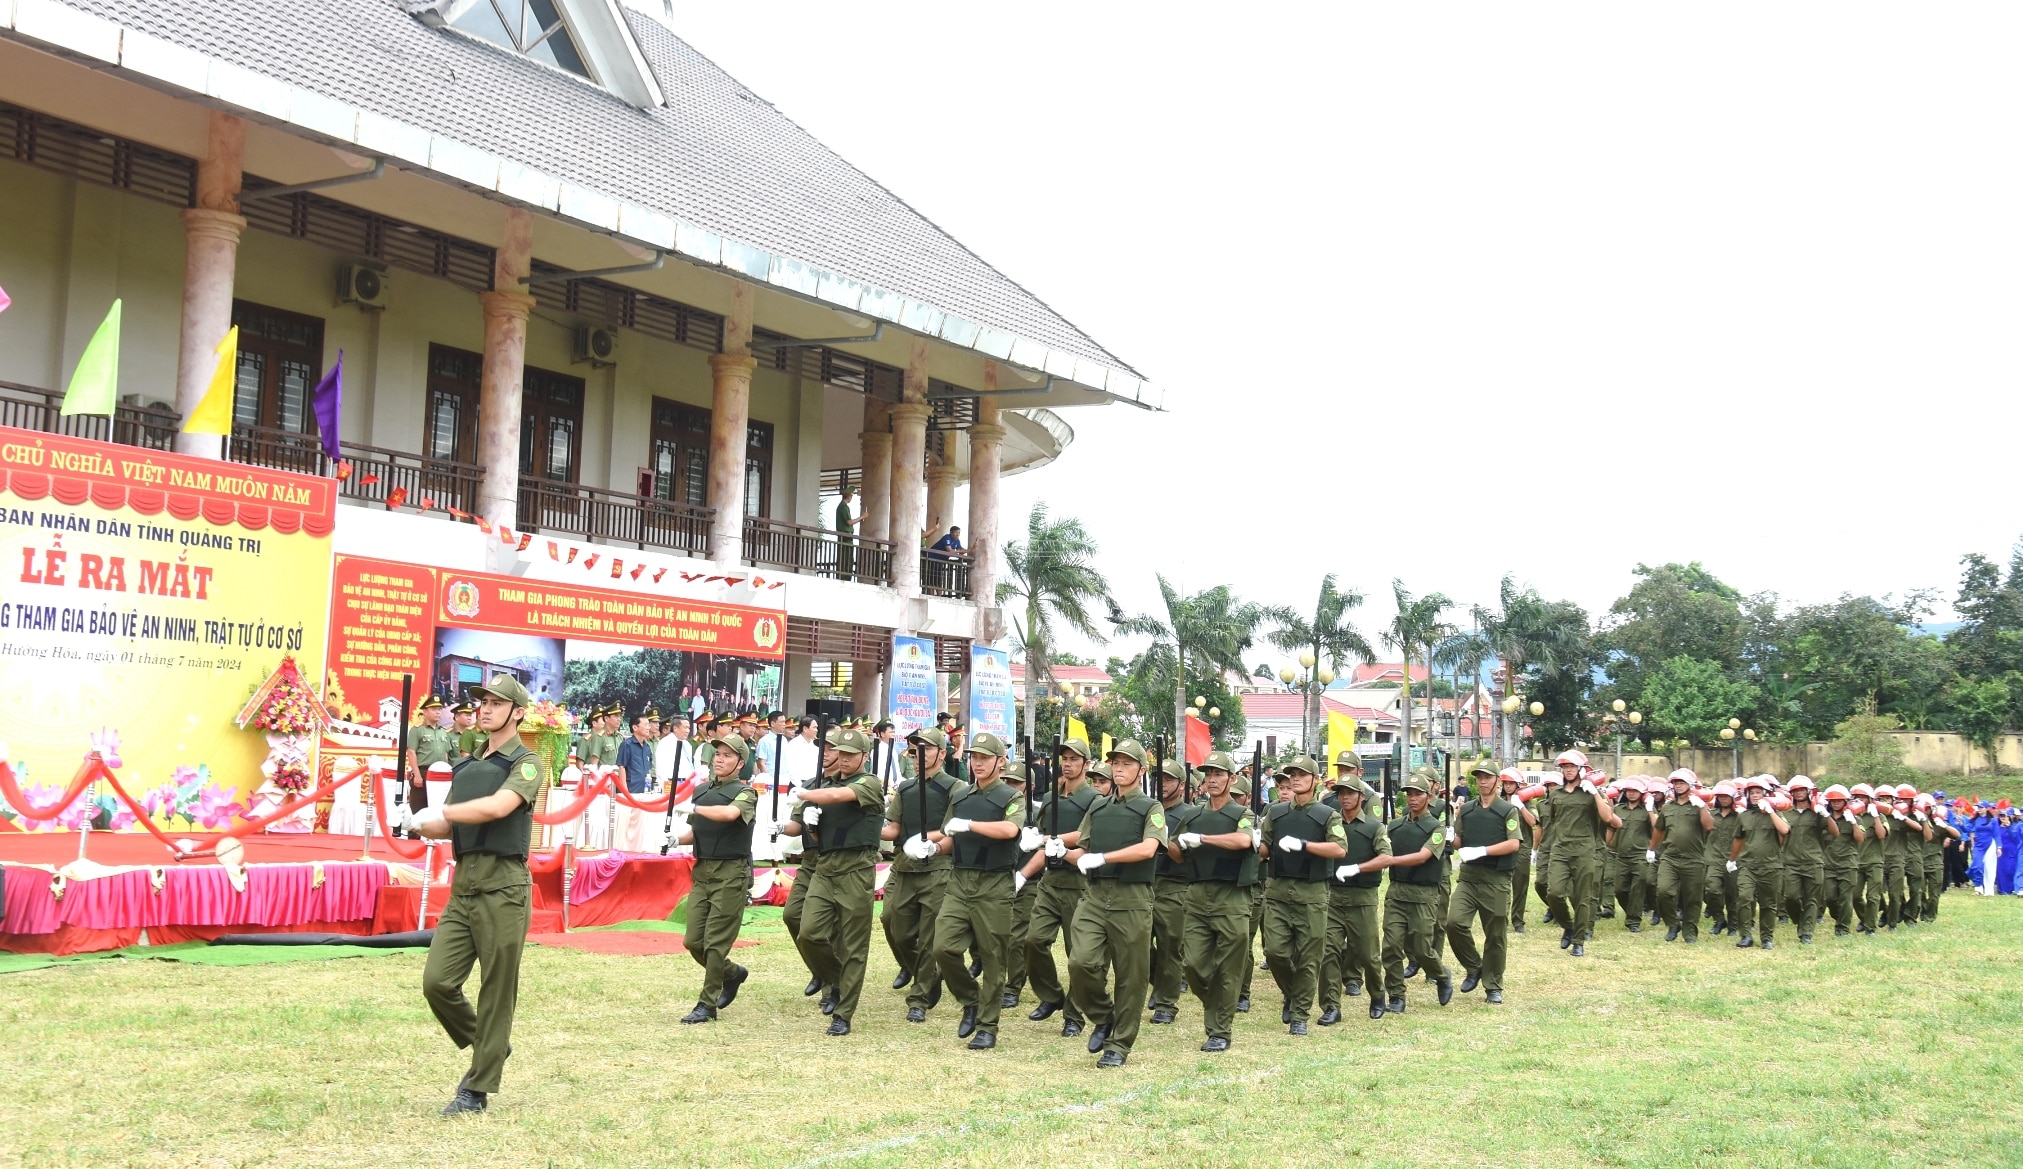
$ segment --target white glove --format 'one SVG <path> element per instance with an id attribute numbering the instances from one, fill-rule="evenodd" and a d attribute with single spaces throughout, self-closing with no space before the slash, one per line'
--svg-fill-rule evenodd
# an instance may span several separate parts
<path id="1" fill-rule="evenodd" d="M 1290 852 L 1298 852 L 1304 850 L 1305 842 L 1299 838 L 1288 835 L 1279 838 L 1274 845 L 1279 850 Z"/>
<path id="2" fill-rule="evenodd" d="M 1345 881 L 1359 874 L 1361 865 L 1355 864 L 1344 864 L 1337 868 L 1334 875 L 1337 880 Z"/>
<path id="3" fill-rule="evenodd" d="M 1457 853 L 1459 860 L 1463 863 L 1470 863 L 1483 858 L 1487 851 L 1486 847 L 1478 846 L 1468 846 L 1460 848 Z"/>
<path id="4" fill-rule="evenodd" d="M 1725 868 L 1727 872 L 1737 872 L 1739 869 L 1738 861 L 1732 859 L 1725 862 Z"/>
<path id="5" fill-rule="evenodd" d="M 1702 797 L 1696 794 L 1689 794 L 1689 804 L 1694 807 L 1703 809 L 1707 807 L 1707 803 Z"/>
<path id="6" fill-rule="evenodd" d="M 1106 862 L 1105 854 L 1098 852 L 1086 852 L 1077 862 L 1077 867 L 1085 874 L 1103 866 Z"/>
<path id="7" fill-rule="evenodd" d="M 1580 790 L 1586 794 L 1593 795 L 1597 793 L 1597 790 L 1592 782 L 1588 780 L 1583 780 L 1580 784 Z"/>
<path id="8" fill-rule="evenodd" d="M 1449 845 L 1458 844 L 1458 835 L 1456 830 L 1450 825 L 1446 831 L 1446 840 Z"/>
<path id="9" fill-rule="evenodd" d="M 1655 849 L 1647 849 L 1645 854 L 1647 862 L 1655 864 L 1658 858 Z"/>
<path id="10" fill-rule="evenodd" d="M 1259 847 L 1262 843 L 1262 833 L 1261 828 L 1254 827 L 1251 831 L 1252 847 Z"/>
<path id="11" fill-rule="evenodd" d="M 1530 851 L 1530 864 L 1535 868 L 1539 862 L 1539 854 L 1537 848 Z"/>
<path id="12" fill-rule="evenodd" d="M 948 820 L 943 829 L 944 835 L 969 832 L 972 827 L 973 822 L 968 819 L 958 817 Z"/>
<path id="13" fill-rule="evenodd" d="M 689 815 L 693 813 L 694 809 L 694 805 L 692 801 L 683 801 L 672 806 L 670 811 L 675 814 L 684 815 Z"/>
<path id="14" fill-rule="evenodd" d="M 909 839 L 904 846 L 905 854 L 916 860 L 925 861 L 934 856 L 938 850 L 936 845 L 924 835 L 917 835 Z"/>
<path id="15" fill-rule="evenodd" d="M 1030 852 L 1039 849 L 1044 838 L 1042 833 L 1036 827 L 1026 826 L 1021 831 L 1019 839 L 1019 849 L 1024 852 Z"/>
<path id="16" fill-rule="evenodd" d="M 1050 858 L 1063 858 L 1068 849 L 1064 842 L 1058 837 L 1046 837 L 1043 847 L 1044 854 Z"/>
<path id="17" fill-rule="evenodd" d="M 1899 810 L 1892 810 L 1892 818 L 1898 821 L 1903 821 L 1905 818 L 1903 813 Z"/>
<path id="18" fill-rule="evenodd" d="M 413 810 L 403 803 L 396 808 L 396 814 L 392 821 L 391 827 L 394 832 L 411 831 L 413 820 Z"/>
<path id="19" fill-rule="evenodd" d="M 1015 896 L 1019 894 L 1028 882 L 1027 878 L 1023 872 L 1014 871 L 1014 890 Z"/>
<path id="20" fill-rule="evenodd" d="M 1858 817 L 1852 810 L 1844 809 L 1842 815 L 1845 820 L 1851 824 L 1857 823 Z"/>
<path id="21" fill-rule="evenodd" d="M 429 825 L 444 822 L 444 816 L 441 808 L 437 806 L 430 806 L 412 814 L 409 821 L 411 827 L 419 829 Z"/>
<path id="22" fill-rule="evenodd" d="M 818 825 L 821 815 L 821 806 L 812 804 L 807 806 L 802 815 L 802 819 L 804 826 L 812 828 Z"/>
<path id="23" fill-rule="evenodd" d="M 1202 834 L 1194 832 L 1183 832 L 1178 835 L 1176 842 L 1181 849 L 1186 850 L 1201 846 L 1203 841 Z"/>

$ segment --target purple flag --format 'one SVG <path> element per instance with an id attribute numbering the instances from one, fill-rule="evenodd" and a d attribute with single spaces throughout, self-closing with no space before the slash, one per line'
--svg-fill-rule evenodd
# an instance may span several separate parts
<path id="1" fill-rule="evenodd" d="M 340 416 L 341 412 L 343 351 L 340 347 L 335 364 L 323 377 L 312 393 L 312 411 L 317 422 L 322 441 L 322 449 L 332 461 L 340 459 Z"/>

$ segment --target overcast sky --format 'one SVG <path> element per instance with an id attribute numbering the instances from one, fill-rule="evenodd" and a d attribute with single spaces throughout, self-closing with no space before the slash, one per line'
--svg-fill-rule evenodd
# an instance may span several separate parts
<path id="1" fill-rule="evenodd" d="M 1936 587 L 1947 618 L 1963 552 L 2005 556 L 2023 528 L 2015 507 L 2023 93 L 2023 7 L 2012 5 L 1243 5 L 1236 9 L 1057 2 L 874 8 L 808 3 L 710 6 L 675 2 L 675 23 L 700 51 L 1169 391 L 1166 415 L 1119 407 L 1065 411 L 1079 439 L 1056 465 L 1006 481 L 1005 529 L 1016 532 L 1036 499 L 1087 522 L 1126 610 L 1156 605 L 1155 570 L 1193 589 L 1227 581 L 1247 598 L 1310 607 L 1324 571 L 1366 592 L 1365 633 L 1390 619 L 1389 583 L 1487 602 L 1504 572 L 1598 612 L 1628 587 L 1635 564 L 1698 559 L 1738 588 L 1804 601 Z"/>

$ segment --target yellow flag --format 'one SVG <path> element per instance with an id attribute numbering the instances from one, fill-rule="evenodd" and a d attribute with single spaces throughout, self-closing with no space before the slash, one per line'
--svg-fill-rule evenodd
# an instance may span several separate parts
<path id="1" fill-rule="evenodd" d="M 231 434 L 236 376 L 238 326 L 231 327 L 215 351 L 218 355 L 218 362 L 205 395 L 186 421 L 182 429 L 184 433 L 198 434 L 227 435 Z"/>
<path id="2" fill-rule="evenodd" d="M 1081 720 L 1070 717 L 1067 721 L 1068 733 L 1070 738 L 1077 738 L 1086 743 L 1088 739 L 1088 733 L 1085 725 Z"/>
<path id="3" fill-rule="evenodd" d="M 1335 711 L 1329 711 L 1327 717 L 1327 759 L 1322 762 L 1331 775 L 1334 763 L 1340 752 L 1352 749 L 1356 740 L 1357 720 Z"/>
<path id="4" fill-rule="evenodd" d="M 1101 760 L 1107 760 L 1111 752 L 1113 745 L 1112 736 L 1105 732 L 1102 737 L 1102 742 L 1100 747 L 1099 754 Z"/>

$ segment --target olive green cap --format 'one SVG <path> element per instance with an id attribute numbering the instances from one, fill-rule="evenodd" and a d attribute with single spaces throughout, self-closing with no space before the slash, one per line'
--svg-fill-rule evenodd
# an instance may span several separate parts
<path id="1" fill-rule="evenodd" d="M 1006 757 L 1006 749 L 1002 740 L 993 734 L 979 733 L 972 738 L 967 749 L 967 754 L 1000 757 Z"/>
<path id="2" fill-rule="evenodd" d="M 1077 736 L 1064 739 L 1059 744 L 1059 751 L 1072 753 L 1085 760 L 1093 759 L 1093 754 L 1089 742 L 1085 739 Z"/>
<path id="3" fill-rule="evenodd" d="M 928 727 L 914 732 L 908 736 L 908 742 L 919 742 L 940 750 L 947 750 L 948 744 L 947 735 L 938 728 Z"/>
<path id="4" fill-rule="evenodd" d="M 1300 771 L 1306 774 L 1316 776 L 1320 775 L 1319 765 L 1311 756 L 1302 754 L 1295 756 L 1284 764 L 1284 768 L 1286 772 Z"/>
<path id="5" fill-rule="evenodd" d="M 1344 749 L 1336 756 L 1335 763 L 1336 767 L 1351 767 L 1360 772 L 1363 766 L 1360 758 L 1353 749 Z"/>
<path id="6" fill-rule="evenodd" d="M 842 728 L 835 739 L 835 747 L 839 752 L 852 753 L 862 756 L 869 753 L 869 738 L 863 731 L 853 728 Z"/>
<path id="7" fill-rule="evenodd" d="M 749 760 L 751 749 L 742 736 L 735 733 L 726 732 L 713 737 L 710 741 L 713 745 L 721 746 L 736 754 L 741 763 Z"/>
<path id="8" fill-rule="evenodd" d="M 1249 778 L 1241 773 L 1232 773 L 1230 780 L 1229 795 L 1234 796 L 1242 795 L 1246 796 L 1250 793 L 1251 787 Z"/>
<path id="9" fill-rule="evenodd" d="M 1470 776 L 1485 775 L 1493 777 L 1498 774 L 1498 769 L 1490 762 L 1478 762 L 1470 767 L 1467 773 Z"/>
<path id="10" fill-rule="evenodd" d="M 501 673 L 492 675 L 485 685 L 471 688 L 470 693 L 480 697 L 496 697 L 507 701 L 517 707 L 532 707 L 533 700 L 521 682 L 510 674 Z"/>
<path id="11" fill-rule="evenodd" d="M 1411 777 L 1425 780 L 1430 784 L 1437 785 L 1441 778 L 1436 772 L 1429 768 L 1423 767 L 1412 769 Z"/>
<path id="12" fill-rule="evenodd" d="M 1112 773 L 1108 761 L 1096 761 L 1091 764 L 1089 770 L 1090 774 L 1109 780 L 1113 779 Z"/>
<path id="13" fill-rule="evenodd" d="M 1201 770 L 1218 769 L 1235 774 L 1240 770 L 1227 751 L 1216 750 L 1211 752 L 1201 765 Z"/>
<path id="14" fill-rule="evenodd" d="M 1434 789 L 1428 777 L 1419 772 L 1414 772 L 1403 785 L 1406 792 L 1418 792 L 1429 795 L 1433 794 Z"/>
<path id="15" fill-rule="evenodd" d="M 1143 747 L 1136 739 L 1125 739 L 1115 743 L 1109 753 L 1109 758 L 1122 756 L 1133 760 L 1142 767 L 1146 765 L 1147 756 Z"/>
<path id="16" fill-rule="evenodd" d="M 1022 783 L 1027 782 L 1028 776 L 1026 766 L 1023 762 L 1013 761 L 1007 764 L 1004 773 L 1003 778 L 1008 781 Z"/>
<path id="17" fill-rule="evenodd" d="M 1162 762 L 1160 769 L 1163 776 L 1173 779 L 1185 779 L 1186 775 L 1176 759 L 1167 759 Z"/>

